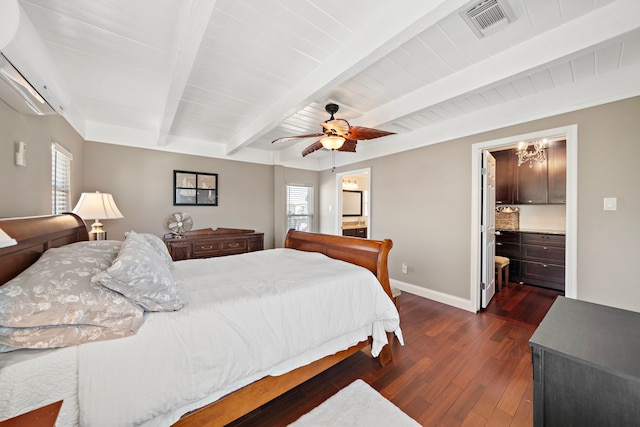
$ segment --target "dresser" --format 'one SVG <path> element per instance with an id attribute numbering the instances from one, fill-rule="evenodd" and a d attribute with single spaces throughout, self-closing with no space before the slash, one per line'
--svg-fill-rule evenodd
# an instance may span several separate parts
<path id="1" fill-rule="evenodd" d="M 172 234 L 166 234 L 163 239 L 173 260 L 175 261 L 189 259 L 214 257 L 231 255 L 262 250 L 264 249 L 264 233 L 256 233 L 255 230 L 250 230 L 226 228 L 219 228 L 215 229 L 209 229 L 195 230 L 188 232 L 183 238 Z"/>
<path id="2" fill-rule="evenodd" d="M 533 426 L 627 426 L 638 425 L 640 418 L 640 343 L 640 313 L 562 297 L 558 297 L 530 339 L 533 367 Z"/>
<path id="3" fill-rule="evenodd" d="M 510 258 L 510 276 L 512 280 L 562 291 L 565 291 L 565 235 L 561 233 L 502 230 L 496 230 L 496 255 Z"/>

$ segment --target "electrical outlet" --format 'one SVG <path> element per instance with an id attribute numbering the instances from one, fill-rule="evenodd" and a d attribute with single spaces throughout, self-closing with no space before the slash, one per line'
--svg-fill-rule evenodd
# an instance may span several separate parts
<path id="1" fill-rule="evenodd" d="M 407 274 L 408 272 L 408 267 L 406 263 L 403 263 L 402 266 L 402 272 L 403 274 Z"/>

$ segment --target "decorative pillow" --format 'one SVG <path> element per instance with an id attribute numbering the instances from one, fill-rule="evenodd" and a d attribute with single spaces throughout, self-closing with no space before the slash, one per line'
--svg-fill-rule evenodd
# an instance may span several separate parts
<path id="1" fill-rule="evenodd" d="M 160 257 L 162 261 L 163 261 L 167 264 L 169 268 L 173 268 L 173 260 L 170 255 L 167 248 L 166 244 L 157 236 L 149 233 L 137 233 L 133 231 L 125 232 L 125 237 L 132 233 L 138 234 L 143 237 Z"/>
<path id="2" fill-rule="evenodd" d="M 135 233 L 129 233 L 124 242 L 117 257 L 108 269 L 95 275 L 92 279 L 93 283 L 99 284 L 120 293 L 140 305 L 147 311 L 173 311 L 181 309 L 183 304 L 174 279 L 167 265 L 150 245 L 144 237 Z"/>
<path id="3" fill-rule="evenodd" d="M 32 327 L 22 328 L 0 327 L 0 353 L 7 352 L 23 348 L 42 349 L 63 347 L 77 345 L 82 343 L 119 338 L 134 335 L 145 319 L 141 316 L 135 316 L 123 317 L 118 327 L 107 327 L 91 325 L 77 325 Z"/>
<path id="4" fill-rule="evenodd" d="M 9 345 L 17 345 L 12 337 L 28 335 L 28 328 L 38 328 L 57 327 L 61 330 L 71 326 L 71 330 L 75 331 L 91 326 L 107 330 L 112 328 L 116 331 L 129 328 L 132 335 L 142 323 L 143 310 L 138 306 L 117 292 L 92 284 L 91 279 L 93 275 L 109 267 L 117 255 L 122 243 L 117 241 L 94 241 L 92 242 L 79 242 L 61 247 L 47 250 L 34 264 L 0 288 L 0 337 L 0 344 Z M 75 332 L 62 341 L 67 345 L 75 345 L 95 337 L 103 340 L 94 333 L 82 334 Z M 55 346 L 53 337 L 42 339 L 50 342 L 49 346 Z M 41 344 L 36 348 L 44 348 L 46 344 Z M 104 332 L 101 336 L 106 337 L 110 333 Z M 71 336 L 81 340 L 74 341 Z"/>

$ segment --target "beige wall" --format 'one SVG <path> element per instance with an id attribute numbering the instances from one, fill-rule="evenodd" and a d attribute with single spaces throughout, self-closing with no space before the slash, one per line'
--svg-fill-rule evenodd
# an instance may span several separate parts
<path id="1" fill-rule="evenodd" d="M 87 142 L 85 146 L 85 191 L 111 192 L 119 208 L 124 215 L 123 219 L 103 221 L 109 238 L 122 239 L 123 233 L 129 230 L 152 233 L 160 236 L 167 232 L 166 219 L 172 212 L 188 212 L 194 220 L 193 229 L 224 227 L 254 229 L 265 234 L 265 248 L 272 248 L 274 244 L 273 226 L 274 222 L 273 166 L 240 162 L 99 143 Z M 219 181 L 219 206 L 173 206 L 173 170 L 217 173 Z"/>
<path id="2" fill-rule="evenodd" d="M 613 103 L 526 123 L 339 168 L 337 172 L 371 167 L 371 226 L 373 238 L 392 238 L 395 244 L 389 259 L 391 278 L 462 299 L 469 299 L 471 207 L 471 144 L 573 124 L 578 125 L 578 155 L 577 294 L 580 299 L 640 311 L 640 288 L 633 267 L 640 257 L 640 190 L 640 168 L 637 164 L 640 152 L 640 96 Z M 165 220 L 171 212 L 186 211 L 193 216 L 196 228 L 239 227 L 265 231 L 265 247 L 279 246 L 284 235 L 284 183 L 317 183 L 319 201 L 317 208 L 320 231 L 334 233 L 336 217 L 330 208 L 335 201 L 336 178 L 329 170 L 321 173 L 88 142 L 83 144 L 81 139 L 60 116 L 38 117 L 20 115 L 0 102 L 0 217 L 50 214 L 50 140 L 55 139 L 73 152 L 72 191 L 75 203 L 82 191 L 111 191 L 126 218 L 104 222 L 111 238 L 118 238 L 129 228 L 162 235 L 166 231 Z M 174 169 L 220 173 L 220 207 L 173 207 L 171 189 Z M 15 143 L 20 140 L 28 143 L 27 168 L 14 166 Z M 602 211 L 603 197 L 618 197 L 618 211 Z M 409 274 L 401 274 L 402 262 L 409 264 Z"/>
<path id="3" fill-rule="evenodd" d="M 640 311 L 640 290 L 636 273 L 632 267 L 640 258 L 640 168 L 636 162 L 640 157 L 640 96 L 625 100 L 450 141 L 342 168 L 337 172 L 371 166 L 372 226 L 373 238 L 391 238 L 394 242 L 389 261 L 391 278 L 464 299 L 469 299 L 471 208 L 471 144 L 574 124 L 578 125 L 578 155 L 577 294 L 579 299 Z M 321 180 L 321 212 L 326 212 L 334 199 L 335 181 L 331 171 L 324 171 Z M 618 211 L 603 211 L 603 197 L 618 197 Z M 322 216 L 322 231 L 334 230 L 331 218 Z M 409 265 L 409 274 L 405 275 L 400 272 L 402 261 Z"/>
<path id="4" fill-rule="evenodd" d="M 47 116 L 34 116 L 17 113 L 0 100 L 0 217 L 47 215 L 51 214 L 51 141 L 55 140 L 73 153 L 71 186 L 72 200 L 78 199 L 83 187 L 83 140 L 63 118 L 57 115 Z M 26 142 L 27 167 L 16 166 L 14 161 L 17 141 Z"/>

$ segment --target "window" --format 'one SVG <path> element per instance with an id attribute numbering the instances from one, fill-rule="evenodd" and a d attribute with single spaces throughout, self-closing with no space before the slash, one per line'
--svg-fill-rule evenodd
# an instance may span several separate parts
<path id="1" fill-rule="evenodd" d="M 293 228 L 299 231 L 313 231 L 314 215 L 314 189 L 312 186 L 298 185 L 287 185 L 287 193 L 286 197 L 287 205 L 287 229 Z"/>
<path id="2" fill-rule="evenodd" d="M 72 155 L 69 151 L 59 144 L 52 142 L 52 214 L 60 214 L 71 210 L 70 192 L 71 166 Z"/>

